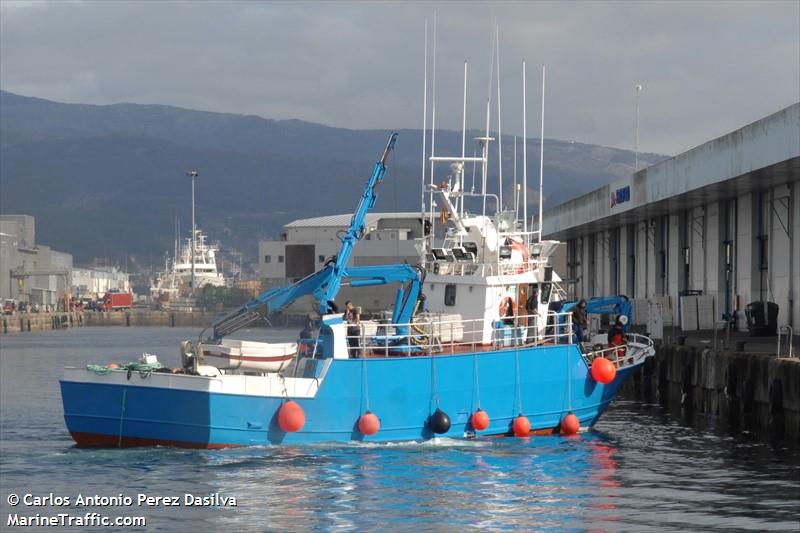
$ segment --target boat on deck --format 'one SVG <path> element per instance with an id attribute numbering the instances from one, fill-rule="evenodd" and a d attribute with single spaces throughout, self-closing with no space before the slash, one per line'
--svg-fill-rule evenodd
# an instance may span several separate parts
<path id="1" fill-rule="evenodd" d="M 566 294 L 550 261 L 558 242 L 545 240 L 512 210 L 487 211 L 486 174 L 489 136 L 479 139 L 481 157 L 430 158 L 450 163 L 448 180 L 426 184 L 429 211 L 420 214 L 428 230 L 419 243 L 420 264 L 349 266 L 350 254 L 364 233 L 365 216 L 373 206 L 398 134 L 392 134 L 366 185 L 336 258 L 318 271 L 286 287 L 270 289 L 212 324 L 197 342 L 184 341 L 181 346 L 182 368 L 167 369 L 150 358 L 118 367 L 66 368 L 60 384 L 67 428 L 79 446 L 167 445 L 208 448 L 254 445 L 360 441 L 384 442 L 497 435 L 570 434 L 595 425 L 624 382 L 655 352 L 650 338 L 628 333 L 625 346 L 593 350 L 581 345 L 573 335 L 571 313 L 559 310 Z M 279 311 L 304 296 L 313 296 L 318 314 L 313 324 L 292 343 L 236 341 L 230 335 Z M 341 285 L 355 287 L 394 284 L 398 287 L 391 315 L 377 323 L 346 318 L 335 303 Z M 482 164 L 484 185 L 480 193 L 465 191 L 464 166 L 469 160 Z"/>

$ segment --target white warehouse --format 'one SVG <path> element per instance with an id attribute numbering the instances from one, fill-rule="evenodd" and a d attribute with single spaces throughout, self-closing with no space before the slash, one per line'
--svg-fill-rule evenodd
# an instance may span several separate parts
<path id="1" fill-rule="evenodd" d="M 285 285 L 300 279 L 322 268 L 325 262 L 341 249 L 341 241 L 338 236 L 349 227 L 352 213 L 296 220 L 284 226 L 284 231 L 279 240 L 262 240 L 259 244 L 259 267 L 265 287 Z M 422 237 L 422 221 L 420 213 L 399 212 L 395 213 L 370 213 L 366 215 L 364 235 L 353 251 L 349 264 L 354 266 L 399 263 L 419 264 L 419 254 L 415 247 L 415 240 Z M 363 288 L 351 292 L 345 284 L 338 299 L 344 302 L 349 297 L 372 312 L 382 309 L 387 302 L 392 302 L 397 286 L 382 286 Z M 296 311 L 300 310 L 296 305 L 291 308 Z"/>
<path id="2" fill-rule="evenodd" d="M 745 306 L 752 302 L 773 302 L 779 306 L 777 324 L 800 329 L 800 144 L 800 102 L 679 155 L 634 173 L 629 179 L 618 181 L 551 209 L 544 214 L 545 238 L 566 241 L 567 277 L 573 281 L 569 287 L 575 297 L 622 293 L 639 301 L 658 301 L 666 311 L 664 323 L 679 321 L 680 295 L 701 290 L 708 303 L 706 325 L 734 317 L 739 328 L 746 329 Z"/>

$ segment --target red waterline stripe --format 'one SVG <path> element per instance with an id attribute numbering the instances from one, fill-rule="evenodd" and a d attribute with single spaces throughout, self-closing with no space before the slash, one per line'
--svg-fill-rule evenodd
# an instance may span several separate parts
<path id="1" fill-rule="evenodd" d="M 99 434 L 80 432 L 70 432 L 78 447 L 126 447 L 165 446 L 198 449 L 218 449 L 239 447 L 239 445 L 228 444 L 202 443 L 175 440 L 153 439 L 123 436 L 122 438 L 114 435 Z"/>

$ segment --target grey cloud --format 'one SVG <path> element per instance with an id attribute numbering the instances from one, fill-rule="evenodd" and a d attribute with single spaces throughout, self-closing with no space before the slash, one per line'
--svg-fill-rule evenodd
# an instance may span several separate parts
<path id="1" fill-rule="evenodd" d="M 422 121 L 423 21 L 438 11 L 437 78 L 437 126 L 460 130 L 462 61 L 469 60 L 468 126 L 483 129 L 489 65 L 490 24 L 495 15 L 500 23 L 503 115 L 504 132 L 521 134 L 521 60 L 528 60 L 528 134 L 538 136 L 539 64 L 546 62 L 548 70 L 546 136 L 628 148 L 633 147 L 634 85 L 641 82 L 641 149 L 674 154 L 800 100 L 800 2 L 657 2 L 465 3 L 86 2 L 0 3 L 0 86 L 12 92 L 70 102 L 103 103 L 121 102 L 156 103 L 277 118 L 294 118 L 352 128 L 419 128 Z"/>

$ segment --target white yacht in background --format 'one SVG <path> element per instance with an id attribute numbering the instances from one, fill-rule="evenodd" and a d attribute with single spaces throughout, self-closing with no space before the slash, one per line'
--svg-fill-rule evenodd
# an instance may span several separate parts
<path id="1" fill-rule="evenodd" d="M 181 245 L 176 258 L 170 261 L 168 257 L 165 262 L 165 269 L 156 276 L 150 288 L 151 298 L 155 301 L 174 301 L 177 297 L 187 294 L 191 288 L 192 268 L 192 238 L 187 238 Z M 216 262 L 216 255 L 219 250 L 218 246 L 207 244 L 207 237 L 200 230 L 196 230 L 195 241 L 194 275 L 196 288 L 201 289 L 206 286 L 222 287 L 227 285 L 227 281 L 222 273 L 218 270 Z"/>

